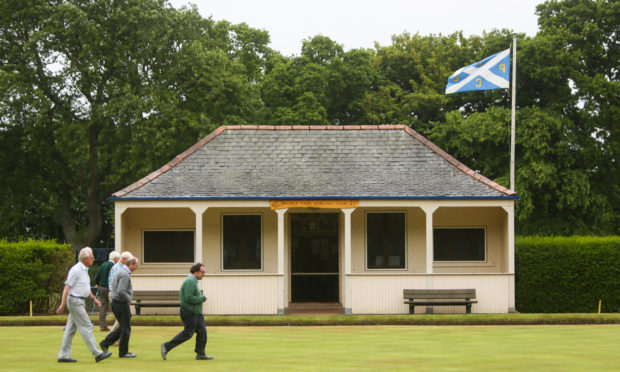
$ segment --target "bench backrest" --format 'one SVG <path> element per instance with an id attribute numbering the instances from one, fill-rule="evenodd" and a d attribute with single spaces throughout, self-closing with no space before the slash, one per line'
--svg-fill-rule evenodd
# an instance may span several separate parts
<path id="1" fill-rule="evenodd" d="M 476 297 L 475 289 L 403 289 L 403 298 L 406 299 L 414 298 L 431 299 L 463 299 L 467 298 L 471 299 Z"/>
<path id="2" fill-rule="evenodd" d="M 145 291 L 141 290 L 139 291 L 133 291 L 133 300 L 152 300 L 156 301 L 161 300 L 179 300 L 179 290 L 171 290 L 149 291 Z"/>

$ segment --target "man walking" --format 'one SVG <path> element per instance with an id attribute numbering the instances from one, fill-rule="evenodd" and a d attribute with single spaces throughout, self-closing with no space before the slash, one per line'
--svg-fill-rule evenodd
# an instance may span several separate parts
<path id="1" fill-rule="evenodd" d="M 190 273 L 183 283 L 180 289 L 180 315 L 184 325 L 184 329 L 171 340 L 161 344 L 161 354 L 163 359 L 167 360 L 167 353 L 175 347 L 188 340 L 196 333 L 196 339 L 195 350 L 197 360 L 210 360 L 214 357 L 205 355 L 205 348 L 207 340 L 207 333 L 202 310 L 202 304 L 206 301 L 206 297 L 201 294 L 198 285 L 198 281 L 204 277 L 205 271 L 205 266 L 200 263 L 196 263 L 190 269 Z"/>
<path id="2" fill-rule="evenodd" d="M 130 320 L 131 320 L 130 304 L 133 295 L 133 291 L 130 276 L 139 266 L 138 258 L 132 257 L 117 271 L 112 279 L 111 286 L 114 290 L 112 297 L 112 310 L 116 318 L 119 323 L 119 327 L 112 330 L 100 344 L 101 348 L 107 353 L 109 346 L 114 344 L 114 342 L 120 339 L 119 346 L 119 358 L 135 358 L 136 354 L 128 352 L 128 345 L 131 332 Z"/>
<path id="3" fill-rule="evenodd" d="M 95 288 L 98 288 L 101 303 L 99 321 L 100 319 L 100 331 L 109 331 L 106 320 L 109 303 L 109 298 L 108 277 L 112 266 L 118 262 L 120 258 L 120 254 L 113 250 L 109 255 L 109 260 L 102 264 L 95 277 Z"/>
<path id="4" fill-rule="evenodd" d="M 64 313 L 65 307 L 69 309 L 69 316 L 66 324 L 61 347 L 58 356 L 58 362 L 77 362 L 77 360 L 71 358 L 72 339 L 78 329 L 87 346 L 95 358 L 96 363 L 111 356 L 111 353 L 99 350 L 96 343 L 93 332 L 93 327 L 85 308 L 85 301 L 87 297 L 91 298 L 97 306 L 101 306 L 101 304 L 92 293 L 90 287 L 90 278 L 88 274 L 88 267 L 92 266 L 94 259 L 92 248 L 86 247 L 79 251 L 79 262 L 74 265 L 69 271 L 62 295 L 61 303 L 57 310 L 58 314 Z"/>
<path id="5" fill-rule="evenodd" d="M 127 260 L 134 256 L 128 251 L 125 251 L 120 254 L 120 260 L 113 265 L 108 275 L 109 291 L 109 295 L 111 299 L 114 294 L 114 289 L 112 286 L 112 280 L 116 272 L 122 267 L 126 264 Z M 115 319 L 111 332 L 120 326 L 119 325 L 118 319 Z M 118 342 L 114 344 L 118 346 Z"/>

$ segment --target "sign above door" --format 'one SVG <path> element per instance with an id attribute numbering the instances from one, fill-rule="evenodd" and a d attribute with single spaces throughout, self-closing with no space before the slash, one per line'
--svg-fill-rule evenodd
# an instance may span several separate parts
<path id="1" fill-rule="evenodd" d="M 332 209 L 355 208 L 359 207 L 359 200 L 270 200 L 270 206 L 271 210 L 274 210 L 288 208 L 317 208 Z"/>

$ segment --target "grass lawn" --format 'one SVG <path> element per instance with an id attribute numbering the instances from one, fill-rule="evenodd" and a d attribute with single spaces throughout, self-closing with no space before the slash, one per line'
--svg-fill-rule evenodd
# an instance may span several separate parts
<path id="1" fill-rule="evenodd" d="M 96 371 L 177 371 L 199 368 L 211 371 L 329 371 L 418 370 L 485 371 L 504 370 L 527 371 L 599 371 L 620 369 L 620 325 L 544 325 L 540 326 L 336 326 L 314 327 L 208 327 L 207 354 L 215 356 L 213 361 L 194 361 L 194 338 L 170 352 L 167 361 L 162 361 L 159 350 L 161 342 L 168 340 L 180 331 L 181 327 L 163 327 L 133 326 L 129 350 L 138 354 L 136 359 L 120 360 L 115 346 L 110 349 L 114 354 L 111 358 L 96 364 L 78 333 L 74 338 L 72 358 L 78 359 L 78 363 L 62 364 L 55 362 L 63 333 L 61 326 L 0 327 L 0 370 L 5 371 Z M 96 331 L 95 336 L 99 342 L 105 333 Z"/>

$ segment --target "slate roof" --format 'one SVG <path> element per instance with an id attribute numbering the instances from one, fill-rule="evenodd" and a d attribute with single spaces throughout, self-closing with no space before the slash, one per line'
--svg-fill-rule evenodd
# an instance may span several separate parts
<path id="1" fill-rule="evenodd" d="M 112 195 L 114 200 L 137 199 L 263 199 L 308 198 L 380 198 L 427 198 L 431 199 L 452 198 L 516 198 L 516 193 L 484 177 L 465 166 L 410 128 L 402 125 L 368 126 L 222 126 L 152 174 Z"/>

